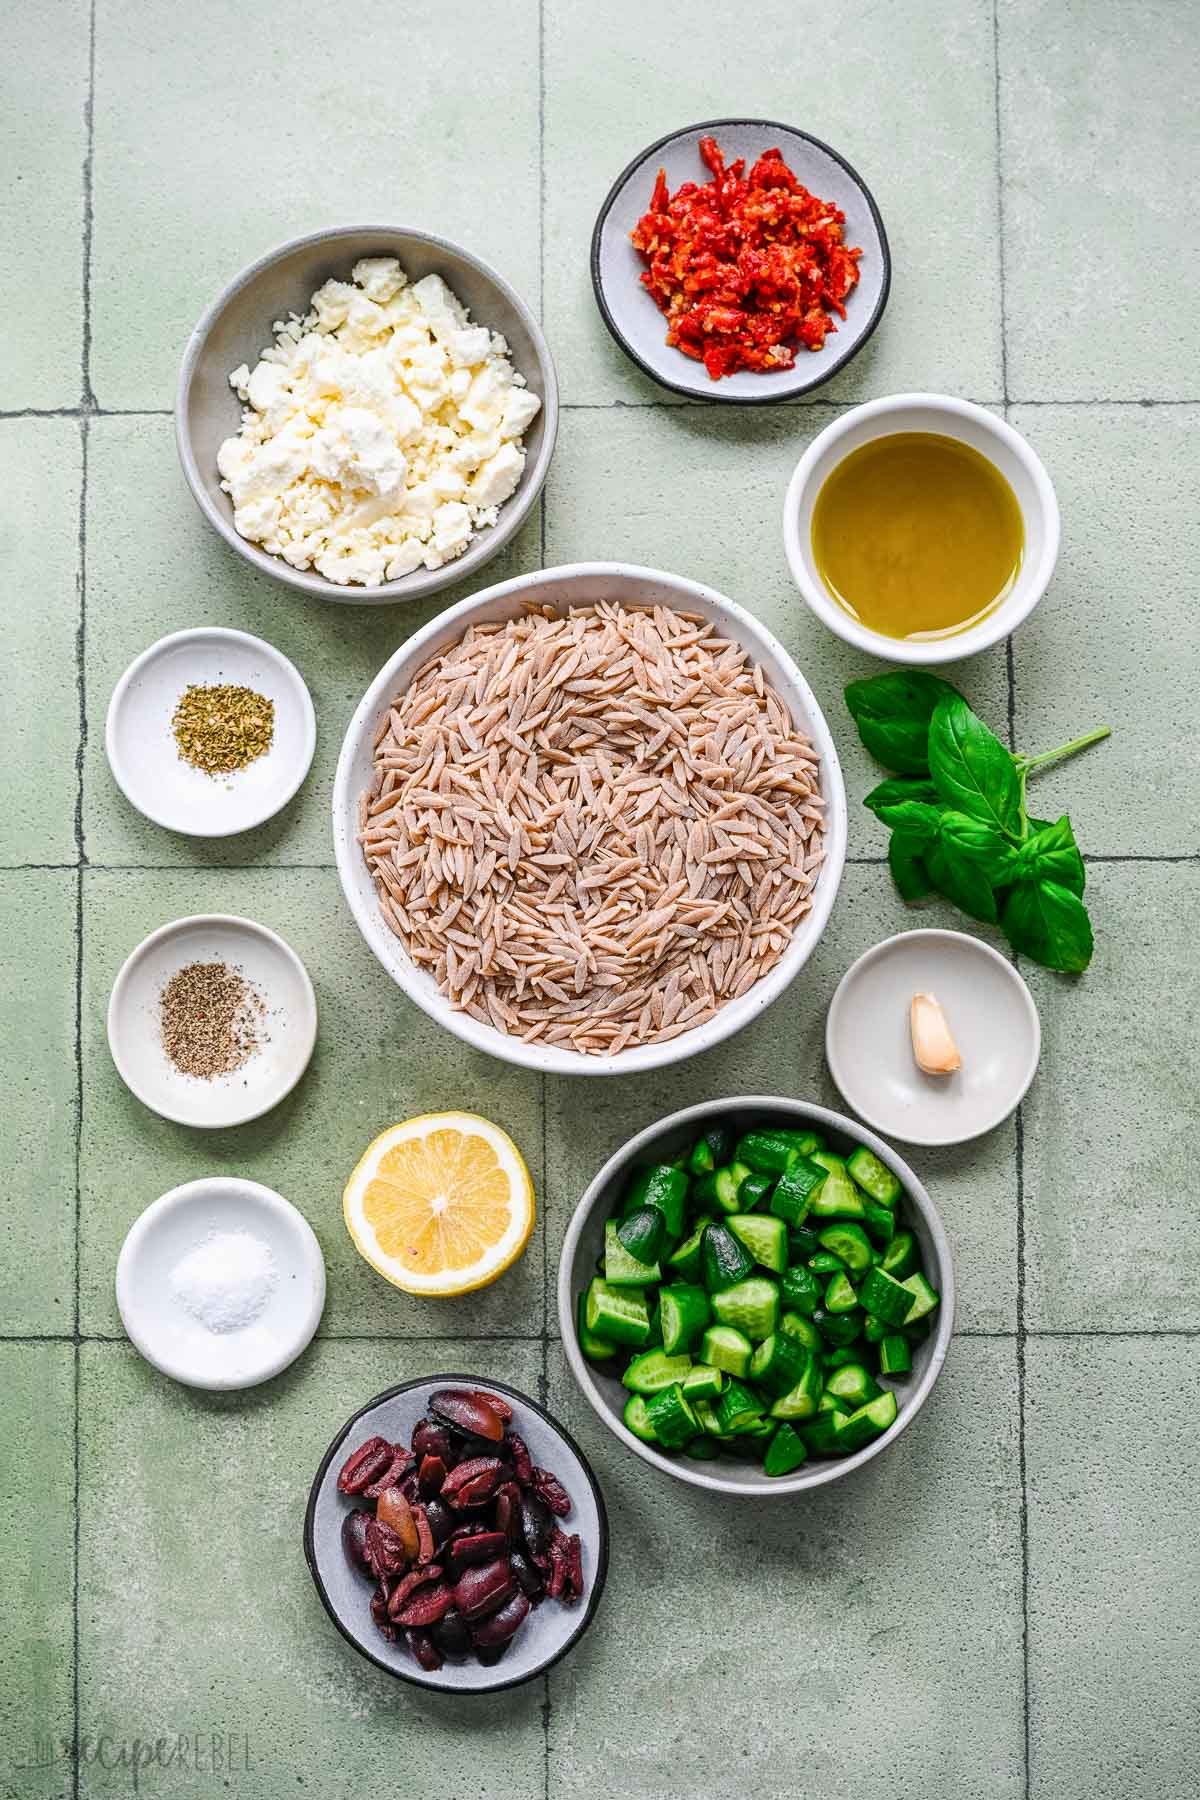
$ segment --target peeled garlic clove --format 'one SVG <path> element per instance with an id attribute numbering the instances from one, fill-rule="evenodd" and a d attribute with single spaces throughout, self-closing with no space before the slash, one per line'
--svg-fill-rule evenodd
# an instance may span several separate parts
<path id="1" fill-rule="evenodd" d="M 945 1075 L 961 1069 L 962 1060 L 939 1001 L 932 994 L 918 993 L 913 996 L 911 1004 L 911 1033 L 914 1057 L 921 1071 L 933 1075 Z"/>

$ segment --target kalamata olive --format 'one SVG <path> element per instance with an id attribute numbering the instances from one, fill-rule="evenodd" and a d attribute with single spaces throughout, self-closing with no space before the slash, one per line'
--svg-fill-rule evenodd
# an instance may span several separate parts
<path id="1" fill-rule="evenodd" d="M 520 1492 L 514 1482 L 506 1482 L 496 1490 L 493 1517 L 495 1529 L 504 1533 L 510 1544 L 521 1542 Z"/>
<path id="2" fill-rule="evenodd" d="M 519 1551 L 514 1549 L 510 1553 L 509 1560 L 512 1571 L 523 1593 L 532 1600 L 537 1600 L 544 1592 L 544 1584 L 540 1571 Z"/>
<path id="3" fill-rule="evenodd" d="M 436 1390 L 430 1397 L 429 1404 L 432 1411 L 440 1418 L 463 1431 L 472 1433 L 493 1443 L 499 1443 L 504 1436 L 504 1421 L 498 1412 L 482 1398 L 468 1390 Z"/>
<path id="4" fill-rule="evenodd" d="M 509 1431 L 505 1441 L 505 1450 L 513 1466 L 515 1479 L 522 1488 L 531 1484 L 533 1471 L 532 1459 L 524 1440 L 515 1432 Z"/>
<path id="5" fill-rule="evenodd" d="M 419 1546 L 418 1534 L 411 1504 L 400 1487 L 392 1487 L 385 1490 L 377 1502 L 376 1517 L 380 1524 L 388 1526 L 395 1532 L 403 1547 L 406 1559 L 410 1561 L 417 1557 Z"/>
<path id="6" fill-rule="evenodd" d="M 502 1397 L 487 1390 L 470 1390 L 474 1397 L 488 1406 L 497 1413 L 504 1423 L 510 1423 L 513 1417 L 513 1409 L 510 1403 Z"/>
<path id="7" fill-rule="evenodd" d="M 389 1615 L 395 1620 L 408 1604 L 412 1596 L 419 1588 L 442 1580 L 443 1571 L 439 1565 L 428 1565 L 411 1571 L 400 1580 L 391 1594 L 388 1604 Z"/>
<path id="8" fill-rule="evenodd" d="M 388 1641 L 392 1642 L 396 1641 L 398 1634 L 396 1629 L 389 1621 L 387 1613 L 387 1592 L 382 1588 L 377 1589 L 370 1602 L 370 1609 L 373 1620 L 381 1634 Z"/>
<path id="9" fill-rule="evenodd" d="M 394 1445 L 392 1459 L 385 1470 L 363 1490 L 363 1498 L 376 1501 L 385 1489 L 398 1484 L 414 1465 L 414 1460 L 402 1445 Z"/>
<path id="10" fill-rule="evenodd" d="M 473 1626 L 473 1638 L 477 1646 L 486 1648 L 509 1641 L 522 1624 L 530 1609 L 530 1602 L 523 1592 L 518 1589 L 504 1605 Z"/>
<path id="11" fill-rule="evenodd" d="M 454 1452 L 451 1435 L 446 1428 L 427 1419 L 422 1419 L 412 1433 L 412 1452 L 418 1460 L 425 1456 L 438 1456 L 449 1468 L 457 1458 Z"/>
<path id="12" fill-rule="evenodd" d="M 543 1557 L 548 1553 L 553 1527 L 550 1512 L 537 1495 L 527 1490 L 521 1497 L 521 1510 L 522 1530 L 528 1552 L 535 1558 Z"/>
<path id="13" fill-rule="evenodd" d="M 436 1497 L 440 1492 L 447 1474 L 447 1466 L 440 1457 L 425 1455 L 418 1466 L 418 1483 L 421 1496 L 426 1500 Z"/>
<path id="14" fill-rule="evenodd" d="M 343 1520 L 341 1536 L 344 1551 L 351 1564 L 365 1574 L 370 1575 L 375 1574 L 367 1555 L 367 1531 L 372 1515 L 364 1509 L 355 1509 L 347 1514 Z"/>
<path id="15" fill-rule="evenodd" d="M 483 1565 L 467 1568 L 457 1580 L 454 1590 L 454 1604 L 466 1619 L 473 1622 L 502 1606 L 514 1591 L 516 1583 L 509 1566 L 508 1559 L 504 1557 Z"/>
<path id="16" fill-rule="evenodd" d="M 437 1647 L 446 1657 L 459 1658 L 467 1656 L 471 1648 L 471 1638 L 465 1621 L 457 1610 L 452 1609 L 431 1628 L 431 1634 Z"/>
<path id="17" fill-rule="evenodd" d="M 432 1499 L 424 1503 L 424 1509 L 435 1547 L 439 1547 L 450 1534 L 457 1522 L 456 1516 L 446 1504 L 439 1499 Z"/>
<path id="18" fill-rule="evenodd" d="M 443 1657 L 429 1632 L 421 1629 L 406 1629 L 405 1634 L 406 1644 L 421 1668 L 429 1672 L 437 1671 L 443 1664 Z"/>
<path id="19" fill-rule="evenodd" d="M 429 1526 L 424 1505 L 416 1502 L 411 1508 L 418 1539 L 417 1561 L 422 1564 L 429 1563 L 433 1559 L 435 1547 L 432 1532 Z"/>
<path id="20" fill-rule="evenodd" d="M 489 1497 L 500 1483 L 503 1465 L 496 1457 L 484 1457 L 460 1463 L 445 1477 L 440 1496 L 455 1508 L 481 1503 Z"/>
<path id="21" fill-rule="evenodd" d="M 452 1577 L 456 1579 L 464 1568 L 481 1564 L 506 1556 L 508 1549 L 508 1540 L 502 1532 L 483 1532 L 470 1536 L 457 1539 L 446 1547 L 446 1565 Z"/>
<path id="22" fill-rule="evenodd" d="M 475 1650 L 476 1657 L 480 1665 L 487 1667 L 493 1666 L 499 1662 L 507 1652 L 512 1641 L 509 1639 L 496 1646 L 477 1646 Z"/>
<path id="23" fill-rule="evenodd" d="M 366 1553 L 373 1571 L 381 1579 L 386 1575 L 394 1576 L 402 1572 L 409 1559 L 403 1543 L 396 1532 L 387 1524 L 377 1519 L 369 1519 L 366 1529 L 365 1542 Z"/>
<path id="24" fill-rule="evenodd" d="M 537 1495 L 557 1517 L 566 1517 L 572 1511 L 570 1498 L 562 1484 L 547 1470 L 535 1467 L 532 1472 L 532 1485 Z"/>
<path id="25" fill-rule="evenodd" d="M 393 1601 L 389 1606 L 389 1615 L 398 1624 L 404 1627 L 425 1628 L 435 1623 L 449 1611 L 454 1604 L 453 1591 L 448 1583 L 442 1579 L 422 1586 L 410 1595 L 402 1609 L 397 1610 Z"/>
<path id="26" fill-rule="evenodd" d="M 346 1461 L 338 1477 L 337 1486 L 342 1493 L 358 1495 L 391 1463 L 393 1456 L 393 1446 L 381 1436 L 373 1436 L 357 1449 Z"/>

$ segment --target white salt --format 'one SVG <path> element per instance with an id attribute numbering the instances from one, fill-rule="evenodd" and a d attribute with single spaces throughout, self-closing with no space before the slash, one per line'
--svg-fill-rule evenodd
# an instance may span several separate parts
<path id="1" fill-rule="evenodd" d="M 228 1333 L 245 1327 L 257 1319 L 267 1305 L 278 1275 L 271 1247 L 247 1230 L 221 1231 L 215 1229 L 176 1263 L 169 1277 L 171 1292 L 191 1316 L 213 1333 Z"/>

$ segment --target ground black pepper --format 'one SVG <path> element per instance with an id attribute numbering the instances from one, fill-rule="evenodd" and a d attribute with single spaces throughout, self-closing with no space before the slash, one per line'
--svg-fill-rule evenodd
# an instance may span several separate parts
<path id="1" fill-rule="evenodd" d="M 259 1047 L 263 1005 L 258 993 L 239 972 L 222 963 L 191 963 L 171 976 L 162 990 L 160 1005 L 162 1041 L 168 1058 L 180 1072 L 206 1080 L 239 1069 Z"/>

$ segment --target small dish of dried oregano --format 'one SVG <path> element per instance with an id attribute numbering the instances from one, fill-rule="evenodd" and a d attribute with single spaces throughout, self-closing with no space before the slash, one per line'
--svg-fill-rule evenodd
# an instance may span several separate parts
<path id="1" fill-rule="evenodd" d="M 203 626 L 169 635 L 146 650 L 131 664 L 114 689 L 107 715 L 106 748 L 113 777 L 131 804 L 157 825 L 191 836 L 223 837 L 251 829 L 274 815 L 293 798 L 308 772 L 316 744 L 315 714 L 307 687 L 293 663 L 265 641 L 240 631 Z"/>
<path id="2" fill-rule="evenodd" d="M 308 1063 L 315 1043 L 317 1016 L 314 992 L 303 963 L 283 939 L 263 925 L 232 915 L 201 915 L 174 921 L 151 934 L 127 959 L 114 982 L 108 1013 L 109 1044 L 117 1070 L 135 1096 L 162 1117 L 194 1127 L 225 1128 L 256 1118 L 277 1104 L 297 1084 Z"/>

